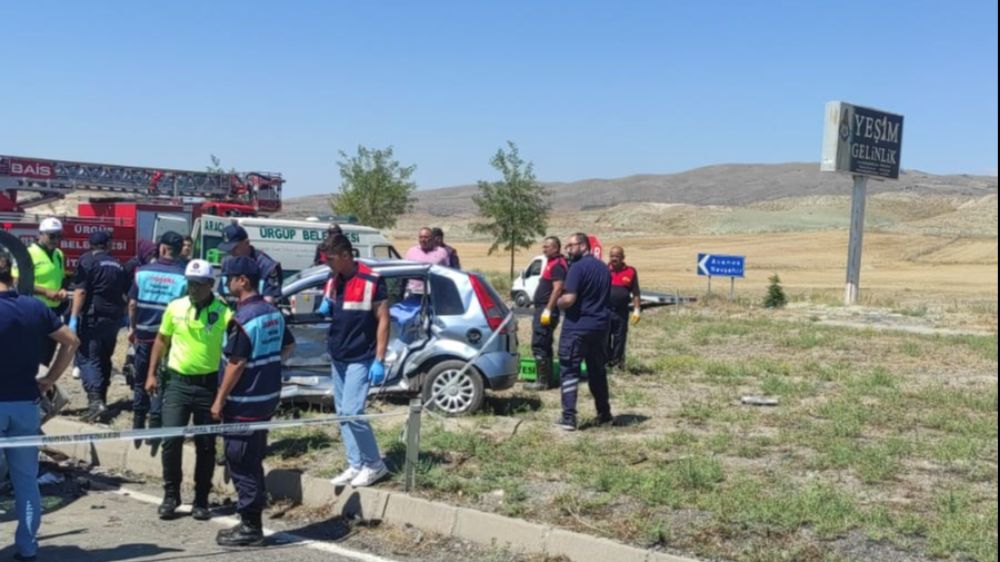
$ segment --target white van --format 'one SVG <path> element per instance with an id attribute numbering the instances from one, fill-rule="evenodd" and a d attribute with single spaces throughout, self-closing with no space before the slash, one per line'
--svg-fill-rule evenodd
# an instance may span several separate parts
<path id="1" fill-rule="evenodd" d="M 314 221 L 283 220 L 254 217 L 223 217 L 204 215 L 194 220 L 191 232 L 194 241 L 193 256 L 217 263 L 223 257 L 216 249 L 222 238 L 222 230 L 233 221 L 240 224 L 247 232 L 252 245 L 281 263 L 283 274 L 286 278 L 312 266 L 317 246 L 326 237 L 327 224 Z M 399 254 L 387 239 L 375 228 L 350 224 L 340 224 L 342 230 L 352 243 L 356 257 L 380 259 L 399 258 Z"/>
<path id="2" fill-rule="evenodd" d="M 533 258 L 512 284 L 511 297 L 516 307 L 521 308 L 532 307 L 534 295 L 548 260 L 544 255 L 538 255 Z M 671 294 L 649 291 L 642 289 L 640 301 L 642 307 L 670 305 L 696 301 L 695 297 L 683 297 L 677 293 Z"/>

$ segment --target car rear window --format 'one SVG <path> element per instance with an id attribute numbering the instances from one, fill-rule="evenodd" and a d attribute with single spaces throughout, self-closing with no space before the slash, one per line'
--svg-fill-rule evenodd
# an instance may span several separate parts
<path id="1" fill-rule="evenodd" d="M 465 309 L 463 301 L 454 282 L 444 276 L 434 274 L 430 275 L 431 291 L 434 313 L 438 316 L 461 315 L 465 313 Z"/>

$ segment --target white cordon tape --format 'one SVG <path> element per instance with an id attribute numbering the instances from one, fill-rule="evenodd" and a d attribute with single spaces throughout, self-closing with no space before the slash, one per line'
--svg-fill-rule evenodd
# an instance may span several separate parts
<path id="1" fill-rule="evenodd" d="M 374 418 L 407 416 L 408 412 L 399 413 L 369 414 L 354 416 L 327 416 L 318 418 L 239 423 L 230 423 L 136 430 L 113 431 L 43 436 L 25 436 L 0 439 L 0 450 L 9 448 L 36 447 L 105 441 L 172 438 L 213 434 L 243 434 L 256 431 L 318 425 L 325 425 L 357 420 L 365 420 Z M 433 414 L 427 407 L 444 392 L 448 391 L 484 352 L 515 316 L 512 310 L 500 325 L 473 356 L 467 361 L 457 376 L 423 405 L 423 410 Z"/>
<path id="2" fill-rule="evenodd" d="M 371 414 L 353 416 L 326 416 L 317 418 L 238 423 L 229 423 L 135 430 L 111 431 L 43 436 L 25 436 L 0 439 L 0 449 L 27 447 L 35 447 L 104 441 L 171 438 L 212 434 L 244 434 L 256 431 L 308 426 L 332 424 L 349 421 L 385 417 L 399 417 L 408 415 L 407 412 L 395 413 Z"/>

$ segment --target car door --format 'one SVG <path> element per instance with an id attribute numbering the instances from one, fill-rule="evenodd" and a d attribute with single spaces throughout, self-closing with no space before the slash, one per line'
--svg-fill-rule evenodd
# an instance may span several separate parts
<path id="1" fill-rule="evenodd" d="M 283 381 L 301 384 L 316 384 L 316 377 L 329 377 L 331 360 L 326 348 L 326 335 L 330 320 L 318 314 L 316 310 L 320 305 L 327 276 L 320 275 L 297 281 L 291 291 L 286 291 L 278 305 L 296 342 L 295 351 L 285 363 L 283 369 Z"/>
<path id="2" fill-rule="evenodd" d="M 417 267 L 384 272 L 382 275 L 386 288 L 390 319 L 389 339 L 386 355 L 387 382 L 397 383 L 412 370 L 406 367 L 412 366 L 410 358 L 427 344 L 430 338 L 430 316 L 431 290 L 426 267 Z"/>

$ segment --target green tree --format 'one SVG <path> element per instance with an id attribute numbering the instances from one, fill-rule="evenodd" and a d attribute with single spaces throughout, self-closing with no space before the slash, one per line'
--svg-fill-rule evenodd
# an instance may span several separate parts
<path id="1" fill-rule="evenodd" d="M 775 273 L 769 279 L 770 284 L 769 284 L 767 293 L 764 300 L 764 306 L 767 308 L 783 308 L 787 302 L 787 298 L 781 285 L 780 277 Z"/>
<path id="2" fill-rule="evenodd" d="M 345 152 L 340 151 L 341 160 L 338 164 L 342 181 L 339 194 L 329 200 L 333 213 L 356 216 L 361 224 L 380 229 L 391 228 L 395 226 L 398 216 L 411 210 L 415 199 L 411 196 L 417 185 L 409 179 L 417 167 L 414 165 L 403 167 L 393 157 L 393 150 L 391 146 L 385 149 L 371 149 L 358 145 L 356 156 L 348 156 Z"/>
<path id="3" fill-rule="evenodd" d="M 510 252 L 510 278 L 514 278 L 514 261 L 516 248 L 529 248 L 540 237 L 546 233 L 548 215 L 550 208 L 547 190 L 536 181 L 531 162 L 525 162 L 520 156 L 517 146 L 513 142 L 507 141 L 508 152 L 500 148 L 489 163 L 502 174 L 503 179 L 495 182 L 478 181 L 479 193 L 472 197 L 483 221 L 471 225 L 474 232 L 487 234 L 492 237 L 492 244 L 487 253 L 491 254 L 501 248 Z"/>

